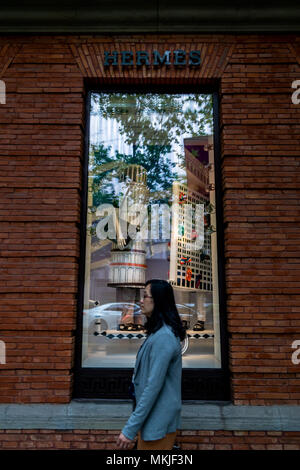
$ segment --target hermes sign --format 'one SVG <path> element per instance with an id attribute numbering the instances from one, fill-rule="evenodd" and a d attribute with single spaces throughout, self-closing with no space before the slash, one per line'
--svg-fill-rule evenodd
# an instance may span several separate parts
<path id="1" fill-rule="evenodd" d="M 165 65 L 168 66 L 172 65 L 177 66 L 200 66 L 201 62 L 200 50 L 192 50 L 188 52 L 183 50 L 165 51 L 163 54 L 155 50 L 151 53 L 146 51 L 139 51 L 135 52 L 129 51 L 123 51 L 119 52 L 115 51 L 108 52 L 104 52 L 104 66 L 134 66 L 132 65 L 140 66 L 144 65 L 148 66 L 152 65 L 157 66 Z"/>

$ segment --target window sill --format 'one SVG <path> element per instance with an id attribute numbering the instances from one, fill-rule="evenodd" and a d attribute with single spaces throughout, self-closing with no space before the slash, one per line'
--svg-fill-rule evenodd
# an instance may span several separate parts
<path id="1" fill-rule="evenodd" d="M 94 429 L 119 430 L 124 426 L 132 410 L 132 402 L 128 400 L 74 400 L 67 404 L 0 404 L 0 429 Z M 300 431 L 300 407 L 287 405 L 257 406 L 236 406 L 228 402 L 194 401 L 183 401 L 182 412 L 182 423 L 181 430 L 245 430 Z"/>

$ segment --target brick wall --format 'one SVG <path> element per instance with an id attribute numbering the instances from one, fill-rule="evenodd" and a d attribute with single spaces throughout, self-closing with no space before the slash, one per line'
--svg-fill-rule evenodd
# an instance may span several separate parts
<path id="1" fill-rule="evenodd" d="M 105 450 L 117 450 L 116 445 L 116 440 L 119 434 L 119 431 L 103 430 L 43 430 L 36 429 L 32 430 L 10 430 L 0 431 L 0 450 Z M 180 431 L 177 436 L 177 443 L 182 450 L 300 450 L 300 436 L 299 432 L 257 431 Z"/>
<path id="2" fill-rule="evenodd" d="M 85 121 L 84 112 L 85 83 L 104 84 L 114 83 L 175 84 L 218 84 L 220 90 L 222 175 L 224 192 L 225 249 L 228 321 L 233 404 L 300 404 L 300 367 L 291 363 L 291 343 L 300 337 L 300 236 L 297 227 L 300 220 L 299 162 L 300 158 L 300 107 L 291 103 L 291 82 L 300 78 L 300 39 L 294 35 L 174 35 L 96 36 L 88 35 L 48 36 L 0 36 L 0 78 L 6 83 L 7 105 L 0 105 L 0 280 L 0 339 L 6 342 L 7 364 L 0 366 L 0 403 L 69 403 L 72 394 L 78 270 L 81 175 Z M 100 59 L 107 48 L 119 50 L 147 50 L 172 48 L 198 49 L 202 50 L 203 64 L 199 69 L 135 69 L 104 69 Z M 16 442 L 19 447 L 70 446 L 72 440 L 90 448 L 101 444 L 102 432 L 60 432 L 2 432 L 2 447 Z M 207 446 L 228 445 L 255 446 L 257 437 L 252 432 L 221 434 L 212 432 L 196 434 L 194 438 L 182 432 L 182 445 Z M 258 434 L 262 446 L 299 446 L 299 441 L 289 433 Z"/>

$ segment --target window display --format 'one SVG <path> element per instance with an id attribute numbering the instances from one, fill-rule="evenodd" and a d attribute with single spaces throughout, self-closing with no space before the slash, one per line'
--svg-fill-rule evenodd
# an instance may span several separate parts
<path id="1" fill-rule="evenodd" d="M 221 368 L 220 345 L 215 190 L 212 94 L 91 93 L 85 269 L 82 357 L 82 367 L 134 367 L 136 353 L 146 337 L 143 328 L 145 320 L 141 312 L 139 303 L 144 293 L 145 281 L 156 278 L 168 280 L 173 287 L 178 311 L 188 335 L 182 343 L 183 368 Z"/>

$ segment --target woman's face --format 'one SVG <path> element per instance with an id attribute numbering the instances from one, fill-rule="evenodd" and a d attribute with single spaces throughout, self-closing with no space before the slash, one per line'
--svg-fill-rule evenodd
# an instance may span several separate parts
<path id="1" fill-rule="evenodd" d="M 141 300 L 141 311 L 146 317 L 150 317 L 153 311 L 154 306 L 154 302 L 152 297 L 151 294 L 151 289 L 150 284 L 148 284 L 145 289 L 144 292 L 144 296 Z"/>

